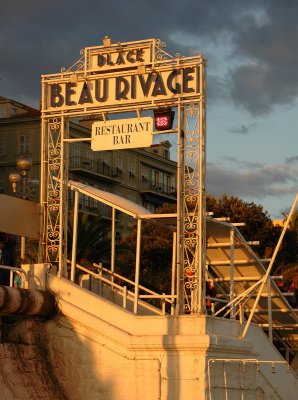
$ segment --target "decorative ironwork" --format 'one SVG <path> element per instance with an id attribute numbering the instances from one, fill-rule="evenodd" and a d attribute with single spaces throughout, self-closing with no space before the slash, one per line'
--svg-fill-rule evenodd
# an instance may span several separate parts
<path id="1" fill-rule="evenodd" d="M 46 176 L 47 180 L 46 209 L 46 262 L 57 262 L 59 259 L 59 251 L 60 219 L 61 206 L 60 201 L 60 186 L 61 164 L 61 118 L 55 118 L 48 121 L 46 138 L 47 154 L 47 172 Z"/>
<path id="2" fill-rule="evenodd" d="M 66 73 L 78 71 L 83 71 L 85 68 L 85 63 L 84 59 L 85 57 L 85 53 L 84 49 L 81 49 L 80 51 L 81 57 L 71 66 L 67 69 L 64 67 L 61 68 L 61 73 Z"/>
<path id="3" fill-rule="evenodd" d="M 179 119 L 179 138 L 182 142 L 179 157 L 180 166 L 178 198 L 179 212 L 179 244 L 177 248 L 179 252 L 179 282 L 176 289 L 179 291 L 179 307 L 187 312 L 196 313 L 204 311 L 205 271 L 205 246 L 206 242 L 205 219 L 205 127 L 206 123 L 205 108 L 205 60 L 200 57 L 194 57 L 189 64 L 188 57 L 184 65 L 194 65 L 197 76 L 199 80 L 193 93 L 185 92 L 174 98 L 166 96 L 157 100 L 158 106 L 176 106 L 183 117 Z M 84 104 L 84 112 L 80 104 L 72 108 L 63 105 L 52 110 L 47 103 L 47 88 L 50 82 L 58 81 L 62 84 L 62 80 L 69 75 L 69 80 L 83 77 L 79 71 L 85 71 L 84 79 L 91 78 L 88 74 L 88 57 L 84 58 L 88 51 L 81 50 L 81 58 L 67 69 L 61 68 L 61 75 L 54 78 L 50 76 L 43 78 L 43 140 L 44 144 L 43 153 L 43 177 L 44 185 L 42 203 L 44 210 L 43 244 L 45 252 L 44 261 L 59 264 L 59 272 L 66 266 L 65 254 L 66 242 L 65 234 L 66 226 L 67 191 L 65 187 L 67 182 L 68 166 L 67 148 L 63 141 L 68 133 L 64 126 L 71 116 L 85 115 L 92 115 L 98 113 L 128 112 L 137 108 L 152 109 L 153 103 L 150 99 L 132 100 L 127 105 L 115 103 L 99 104 L 96 110 L 94 105 Z M 158 70 L 157 66 L 169 65 L 175 67 L 183 61 L 176 61 L 180 54 L 173 56 L 165 51 L 166 44 L 158 39 L 151 39 L 150 46 L 153 42 L 152 71 Z M 181 264 L 183 268 L 183 291 L 181 287 Z M 183 295 L 184 303 L 180 301 Z M 58 115 L 57 119 L 52 117 Z"/>
<path id="4" fill-rule="evenodd" d="M 183 193 L 184 195 L 182 209 L 183 216 L 182 239 L 181 246 L 183 250 L 182 256 L 184 269 L 184 309 L 189 313 L 197 313 L 201 311 L 203 307 L 202 300 L 204 268 L 205 231 L 204 225 L 205 225 L 204 205 L 205 201 L 205 134 L 202 123 L 201 102 L 194 104 L 185 105 L 184 110 L 184 117 L 183 130 L 184 134 L 183 145 L 183 155 L 182 159 L 184 160 L 182 176 L 183 184 Z"/>
<path id="5" fill-rule="evenodd" d="M 164 61 L 169 59 L 173 59 L 174 57 L 164 50 L 166 46 L 165 42 L 161 41 L 160 39 L 156 39 L 155 42 L 155 60 L 153 61 Z"/>

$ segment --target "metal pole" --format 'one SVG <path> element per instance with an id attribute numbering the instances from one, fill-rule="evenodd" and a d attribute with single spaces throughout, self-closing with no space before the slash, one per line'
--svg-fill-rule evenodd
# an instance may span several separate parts
<path id="1" fill-rule="evenodd" d="M 178 153 L 177 162 L 177 241 L 176 239 L 177 246 L 177 252 L 176 250 L 177 258 L 177 285 L 176 283 L 177 290 L 176 315 L 179 315 L 183 308 L 183 286 L 184 282 L 182 277 L 183 271 L 183 264 L 182 266 L 183 258 L 183 250 L 181 230 L 182 211 L 181 202 L 181 166 L 183 153 L 181 147 L 181 140 L 183 132 L 182 125 L 183 118 L 181 118 L 182 109 L 180 99 L 178 99 L 178 115 L 177 144 L 177 155 Z"/>
<path id="2" fill-rule="evenodd" d="M 230 300 L 231 302 L 234 298 L 234 235 L 235 231 L 234 227 L 231 227 L 230 234 Z M 231 305 L 230 312 L 230 316 L 231 318 L 235 318 L 235 305 L 233 302 Z"/>
<path id="3" fill-rule="evenodd" d="M 46 195 L 45 191 L 45 187 L 47 187 L 47 183 L 46 168 L 47 168 L 46 163 L 47 162 L 46 157 L 46 146 L 47 122 L 42 115 L 41 122 L 41 166 L 40 191 L 40 205 L 41 209 L 40 222 L 40 235 L 38 255 L 38 263 L 45 261 L 46 253 L 45 249 L 46 243 L 45 244 L 46 234 L 45 211 L 45 205 L 46 201 L 45 197 Z M 42 109 L 45 102 L 45 86 L 42 82 Z"/>
<path id="4" fill-rule="evenodd" d="M 198 206 L 199 212 L 198 219 L 199 225 L 198 230 L 199 238 L 198 236 L 199 246 L 199 267 L 198 274 L 199 280 L 198 284 L 199 288 L 197 296 L 198 296 L 196 305 L 197 309 L 195 312 L 202 313 L 206 313 L 206 284 L 205 280 L 206 268 L 206 114 L 206 87 L 205 64 L 202 62 L 200 70 L 200 83 L 201 93 L 198 104 L 199 132 L 199 202 Z"/>
<path id="5" fill-rule="evenodd" d="M 59 215 L 59 240 L 58 255 L 59 253 L 58 260 L 58 277 L 64 276 L 64 268 L 66 268 L 66 265 L 64 265 L 64 244 L 63 246 L 64 238 L 64 210 L 65 188 L 65 178 L 64 161 L 65 163 L 64 156 L 64 142 L 65 120 L 64 116 L 62 114 L 61 119 L 61 125 L 60 129 L 61 135 L 60 141 L 61 145 L 60 171 L 60 192 Z"/>
<path id="6" fill-rule="evenodd" d="M 202 116 L 199 116 L 199 158 L 199 169 L 198 173 L 199 177 L 199 185 L 198 224 L 197 233 L 198 255 L 198 263 L 196 267 L 198 270 L 197 295 L 197 299 L 195 301 L 195 306 L 194 313 L 200 313 L 205 312 L 205 296 L 203 296 L 203 288 L 205 284 L 205 270 L 204 255 L 205 251 L 204 246 L 204 237 L 203 239 L 204 231 L 204 192 L 205 188 L 204 181 L 204 162 L 203 149 L 204 143 L 203 139 Z M 199 112 L 201 112 L 202 106 L 202 99 L 199 103 Z M 202 87 L 202 76 L 200 76 L 200 87 Z"/>
<path id="7" fill-rule="evenodd" d="M 267 298 L 268 304 L 268 316 L 269 334 L 269 339 L 272 344 L 273 342 L 273 337 L 272 318 L 272 308 L 271 289 L 271 278 L 272 277 L 268 276 L 267 280 L 268 296 L 268 300 Z"/>
<path id="8" fill-rule="evenodd" d="M 172 258 L 172 273 L 171 292 L 172 297 L 171 299 L 172 303 L 171 304 L 171 315 L 174 315 L 175 309 L 175 304 L 173 296 L 175 295 L 175 290 L 176 270 L 176 253 L 177 247 L 176 249 L 177 243 L 177 236 L 176 232 L 173 232 L 173 239 Z M 178 293 L 178 289 L 177 287 L 177 291 Z"/>
<path id="9" fill-rule="evenodd" d="M 24 260 L 25 258 L 25 253 L 26 241 L 24 236 L 21 236 L 21 259 Z"/>
<path id="10" fill-rule="evenodd" d="M 123 289 L 123 308 L 125 308 L 126 310 L 127 306 L 127 286 L 124 286 Z"/>
<path id="11" fill-rule="evenodd" d="M 141 219 L 138 219 L 137 224 L 137 236 L 136 255 L 136 262 L 135 281 L 135 289 L 134 308 L 134 313 L 137 314 L 138 306 L 139 286 L 140 265 L 140 261 L 141 241 L 141 223 L 142 223 Z"/>
<path id="12" fill-rule="evenodd" d="M 73 228 L 73 232 L 72 251 L 71 270 L 70 278 L 73 283 L 75 279 L 76 255 L 77 245 L 77 236 L 78 220 L 78 216 L 79 196 L 79 192 L 75 190 L 74 205 L 74 211 Z"/>
<path id="13" fill-rule="evenodd" d="M 111 241 L 111 270 L 112 274 L 111 277 L 111 281 L 114 282 L 114 274 L 113 276 L 115 269 L 115 227 L 116 213 L 116 209 L 114 208 L 112 208 L 112 222 Z"/>

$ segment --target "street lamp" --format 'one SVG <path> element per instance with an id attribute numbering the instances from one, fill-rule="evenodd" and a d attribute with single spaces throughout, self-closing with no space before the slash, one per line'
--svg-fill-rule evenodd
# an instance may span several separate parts
<path id="1" fill-rule="evenodd" d="M 18 171 L 13 172 L 9 174 L 9 180 L 12 185 L 13 192 L 16 193 L 18 188 L 18 184 L 22 182 L 22 186 L 20 192 L 21 196 L 25 199 L 31 195 L 34 196 L 39 185 L 39 180 L 35 177 L 29 178 L 29 172 L 31 169 L 33 164 L 32 159 L 29 155 L 21 155 L 17 160 L 16 164 Z"/>
<path id="2" fill-rule="evenodd" d="M 28 177 L 30 169 L 31 169 L 33 164 L 32 159 L 29 155 L 21 155 L 17 160 L 16 166 L 19 171 L 11 172 L 8 177 L 11 184 L 13 192 L 17 193 L 18 186 L 22 181 L 22 187 L 20 192 L 23 199 L 27 199 L 30 195 L 35 195 L 39 184 L 38 178 L 33 178 L 35 177 L 30 178 Z M 21 258 L 24 259 L 25 257 L 25 237 L 21 237 Z"/>
<path id="3" fill-rule="evenodd" d="M 16 172 L 13 172 L 9 174 L 9 180 L 12 185 L 12 189 L 15 194 L 17 191 L 17 187 L 18 185 L 21 181 L 21 177 L 20 173 Z"/>

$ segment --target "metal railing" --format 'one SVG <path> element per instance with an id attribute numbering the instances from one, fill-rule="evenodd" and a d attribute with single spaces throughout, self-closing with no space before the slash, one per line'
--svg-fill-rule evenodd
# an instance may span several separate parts
<path id="1" fill-rule="evenodd" d="M 273 386 L 271 382 L 261 369 L 262 366 L 267 366 L 271 367 L 271 373 L 276 375 L 278 367 L 283 369 L 287 373 L 294 375 L 294 373 L 291 369 L 286 361 L 272 360 L 244 359 L 220 358 L 210 358 L 208 361 L 207 373 L 208 387 L 208 400 L 212 400 L 213 398 L 217 397 L 220 390 L 222 391 L 223 398 L 228 399 L 235 398 L 237 390 L 240 396 L 236 398 L 245 398 L 245 392 L 256 392 L 260 389 L 254 380 L 251 379 L 250 382 L 255 384 L 250 387 L 247 385 L 243 384 L 244 379 L 244 374 L 249 374 L 248 364 L 255 367 L 255 372 L 264 378 L 266 382 L 270 387 L 276 396 L 275 398 L 281 399 L 280 395 Z M 228 373 L 225 366 L 236 364 L 237 373 L 240 373 L 240 386 L 230 386 L 228 383 Z M 216 369 L 216 377 L 219 378 L 219 368 L 218 363 L 222 363 L 223 367 L 222 371 L 223 375 L 219 381 L 221 386 L 212 381 L 215 377 L 212 380 L 211 368 L 214 364 L 214 369 Z M 217 396 L 213 396 L 211 392 L 216 390 Z M 257 395 L 256 398 L 260 398 Z"/>
<path id="2" fill-rule="evenodd" d="M 110 291 L 119 294 L 122 298 L 122 307 L 126 309 L 130 300 L 133 305 L 135 311 L 139 306 L 159 315 L 165 315 L 167 312 L 167 305 L 169 305 L 171 315 L 174 315 L 175 309 L 175 300 L 178 296 L 174 294 L 166 294 L 164 293 L 160 294 L 139 284 L 137 289 L 135 282 L 119 274 L 101 266 L 101 265 L 94 263 L 93 266 L 99 272 L 95 272 L 76 263 L 76 269 L 82 271 L 100 282 L 100 291 L 99 295 L 102 295 L 103 285 L 110 288 Z M 160 308 L 157 304 L 151 305 L 147 300 L 160 300 Z M 143 294 L 139 294 L 140 290 Z M 71 263 L 68 259 L 69 265 Z M 133 291 L 129 289 L 131 287 Z"/>
<path id="3" fill-rule="evenodd" d="M 176 195 L 176 191 L 177 191 L 175 187 L 171 185 L 166 185 L 161 183 L 157 183 L 153 181 L 149 180 L 145 180 L 147 181 L 142 181 L 141 186 L 141 190 L 146 191 L 150 191 L 158 193 L 169 196 L 175 197 Z"/>
<path id="4" fill-rule="evenodd" d="M 20 277 L 21 281 L 21 287 L 24 287 L 27 280 L 27 277 L 25 271 L 20 268 L 3 265 L 0 265 L 0 270 L 7 270 L 10 271 L 9 278 L 9 287 L 13 287 L 14 285 L 14 273 L 18 275 Z M 0 272 L 1 274 L 1 271 Z"/>
<path id="5" fill-rule="evenodd" d="M 122 171 L 120 168 L 114 167 L 103 161 L 96 161 L 86 157 L 78 156 L 74 156 L 69 158 L 69 168 L 72 169 L 80 169 L 90 171 L 90 172 L 106 176 L 110 178 L 116 178 L 121 176 L 122 175 Z"/>

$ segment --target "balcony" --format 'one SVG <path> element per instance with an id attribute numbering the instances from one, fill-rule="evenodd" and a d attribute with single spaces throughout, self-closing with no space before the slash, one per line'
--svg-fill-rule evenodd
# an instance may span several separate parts
<path id="1" fill-rule="evenodd" d="M 110 182 L 115 182 L 115 181 L 119 182 L 119 178 L 122 176 L 122 172 L 119 168 L 115 168 L 111 166 L 105 162 L 94 161 L 84 157 L 78 156 L 74 157 L 69 157 L 69 169 L 71 172 L 75 172 L 81 175 L 97 178 Z"/>
<path id="2" fill-rule="evenodd" d="M 150 200 L 157 197 L 164 201 L 172 202 L 176 200 L 176 188 L 173 186 L 167 185 L 163 185 L 163 184 L 151 181 L 143 181 L 142 179 L 141 186 L 141 192 L 144 196 L 146 198 Z"/>

